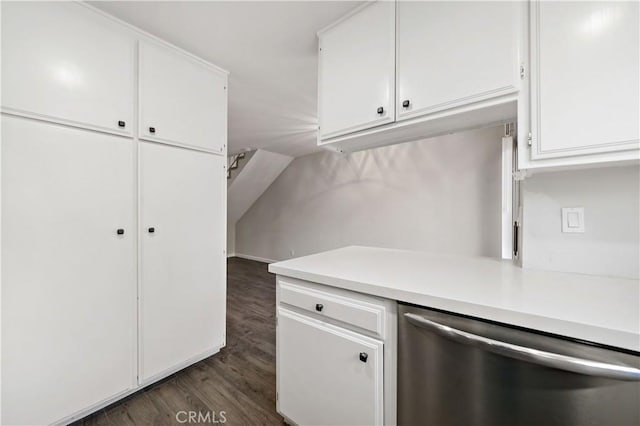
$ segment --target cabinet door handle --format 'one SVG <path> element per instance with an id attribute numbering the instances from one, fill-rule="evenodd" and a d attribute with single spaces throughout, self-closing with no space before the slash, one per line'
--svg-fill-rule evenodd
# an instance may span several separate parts
<path id="1" fill-rule="evenodd" d="M 122 128 L 124 128 L 126 124 L 125 121 L 118 121 L 118 126 Z"/>
<path id="2" fill-rule="evenodd" d="M 156 130 L 155 127 L 149 127 L 149 132 L 153 134 L 154 134 Z"/>
<path id="3" fill-rule="evenodd" d="M 361 352 L 359 355 L 359 360 L 362 362 L 366 363 L 368 358 L 368 354 L 364 352 Z"/>
<path id="4" fill-rule="evenodd" d="M 384 108 L 382 107 L 378 107 L 377 110 L 377 114 L 381 115 L 384 114 Z"/>
<path id="5" fill-rule="evenodd" d="M 117 228 L 116 234 L 119 235 L 123 235 L 125 232 L 125 230 L 121 228 L 119 228 L 118 230 Z"/>
<path id="6" fill-rule="evenodd" d="M 155 233 L 155 228 L 153 227 L 149 227 L 148 230 L 148 232 L 152 234 Z"/>
<path id="7" fill-rule="evenodd" d="M 403 108 L 408 108 L 410 105 L 410 100 L 404 100 L 402 103 Z"/>
<path id="8" fill-rule="evenodd" d="M 323 309 L 323 304 L 316 304 L 315 308 L 317 310 L 315 311 L 321 312 Z"/>

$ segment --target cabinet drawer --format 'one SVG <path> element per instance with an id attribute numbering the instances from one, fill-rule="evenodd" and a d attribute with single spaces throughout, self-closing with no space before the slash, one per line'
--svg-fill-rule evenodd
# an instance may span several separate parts
<path id="1" fill-rule="evenodd" d="M 281 278 L 278 280 L 280 299 L 280 303 L 296 307 L 316 314 L 326 318 L 342 322 L 370 332 L 384 339 L 385 307 L 382 303 L 378 304 L 371 300 L 363 300 L 367 296 L 354 294 L 354 297 L 348 296 L 349 292 L 337 289 L 333 291 L 324 291 L 317 288 L 319 286 L 301 282 L 293 282 L 289 279 Z"/>

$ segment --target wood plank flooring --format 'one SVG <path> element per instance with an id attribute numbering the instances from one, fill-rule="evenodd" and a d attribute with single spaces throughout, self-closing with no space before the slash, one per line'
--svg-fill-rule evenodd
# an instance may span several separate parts
<path id="1" fill-rule="evenodd" d="M 180 424 L 175 418 L 179 411 L 199 411 L 203 413 L 225 411 L 226 425 L 283 425 L 283 419 L 275 411 L 276 378 L 275 373 L 275 277 L 267 272 L 267 264 L 233 257 L 228 260 L 227 321 L 227 345 L 221 352 L 171 376 L 74 424 L 79 425 L 171 425 Z M 212 424 L 206 422 L 185 424 Z"/>

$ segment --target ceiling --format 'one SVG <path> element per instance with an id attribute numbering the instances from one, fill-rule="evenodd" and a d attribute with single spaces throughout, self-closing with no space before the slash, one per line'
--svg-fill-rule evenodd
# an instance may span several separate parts
<path id="1" fill-rule="evenodd" d="M 229 71 L 229 153 L 236 153 L 244 149 L 262 149 L 293 156 L 300 156 L 317 151 L 316 143 L 317 127 L 317 31 L 357 6 L 362 2 L 308 1 L 272 2 L 268 1 L 247 2 L 241 1 L 98 1 L 91 4 L 119 18 L 201 57 Z"/>

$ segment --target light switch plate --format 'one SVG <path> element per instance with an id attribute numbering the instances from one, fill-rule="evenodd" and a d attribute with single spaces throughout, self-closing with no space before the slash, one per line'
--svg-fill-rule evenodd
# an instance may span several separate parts
<path id="1" fill-rule="evenodd" d="M 575 207 L 573 208 L 562 208 L 562 233 L 585 233 L 584 220 L 584 207 Z"/>

